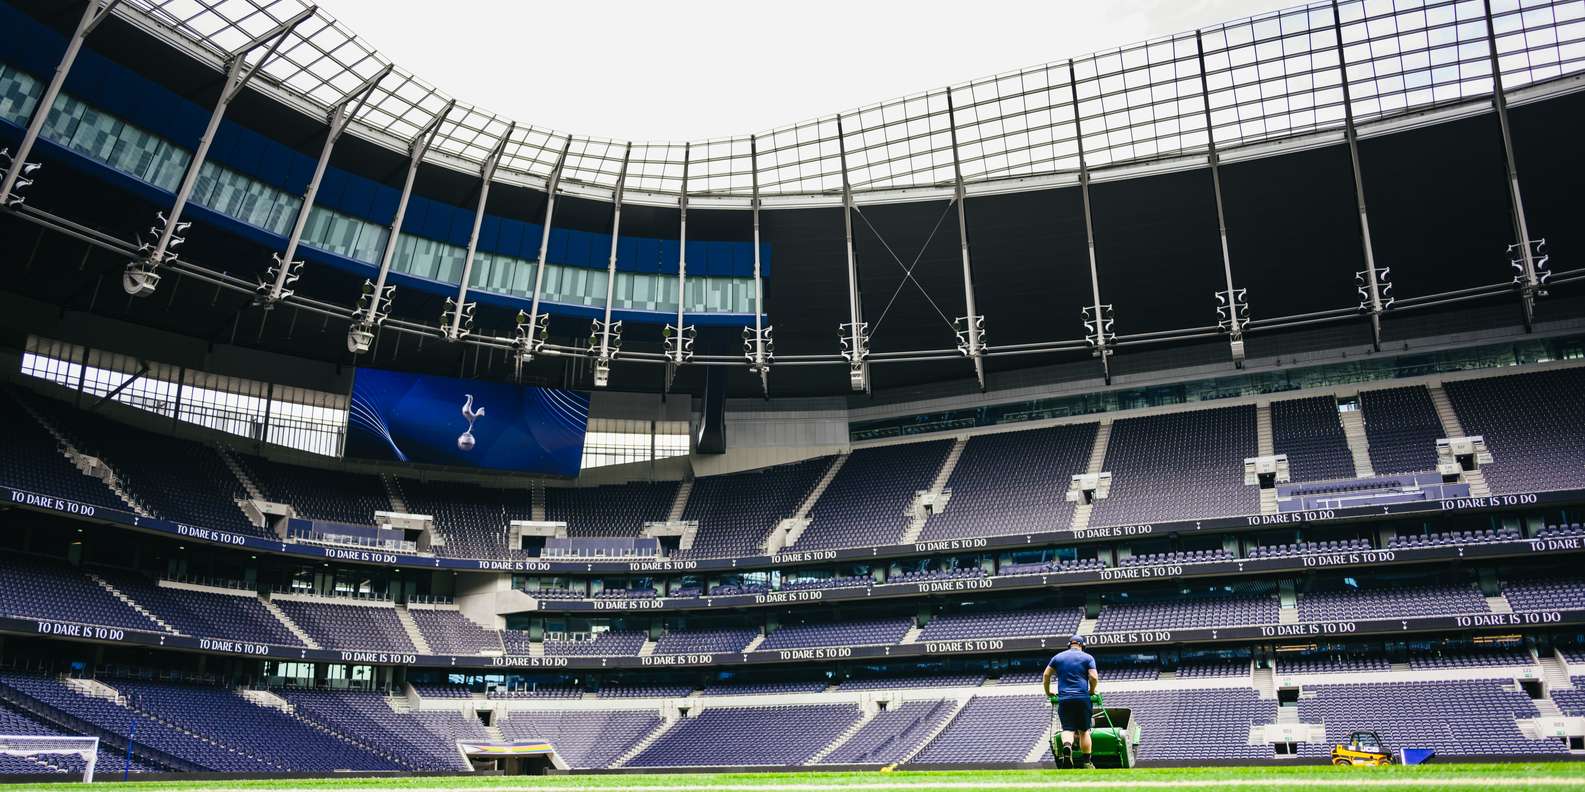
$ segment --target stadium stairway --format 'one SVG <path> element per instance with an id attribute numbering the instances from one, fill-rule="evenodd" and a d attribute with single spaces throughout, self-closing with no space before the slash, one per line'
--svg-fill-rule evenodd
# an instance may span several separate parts
<path id="1" fill-rule="evenodd" d="M 388 473 L 381 473 L 380 478 L 386 491 L 389 500 L 394 510 L 403 513 L 411 513 L 403 493 L 398 478 Z"/>
<path id="2" fill-rule="evenodd" d="M 1369 452 L 1369 445 L 1362 412 L 1358 410 L 1339 411 L 1339 418 L 1351 455 L 1355 470 L 1355 476 L 1359 478 L 1369 478 L 1375 475 Z"/>
<path id="3" fill-rule="evenodd" d="M 755 635 L 751 641 L 739 651 L 745 653 L 756 651 L 766 638 L 766 636 L 763 632 Z"/>
<path id="4" fill-rule="evenodd" d="M 960 436 L 954 440 L 929 488 L 918 494 L 910 507 L 908 523 L 899 541 L 903 544 L 912 544 L 918 540 L 932 513 L 919 505 L 923 501 L 928 500 L 938 505 L 934 508 L 938 510 L 951 500 L 946 487 L 968 441 L 968 436 Z M 948 493 L 946 502 L 941 499 L 942 493 Z"/>
<path id="5" fill-rule="evenodd" d="M 899 766 L 905 765 L 937 739 L 957 718 L 967 704 L 972 699 L 972 695 L 963 695 L 956 698 L 952 711 L 937 724 L 935 728 L 894 763 Z"/>
<path id="6" fill-rule="evenodd" d="M 848 452 L 834 455 L 829 466 L 822 476 L 811 489 L 794 514 L 792 518 L 807 521 L 811 510 L 829 485 L 836 477 L 849 457 Z M 691 480 L 685 484 L 691 486 Z"/>
<path id="7" fill-rule="evenodd" d="M 1538 654 L 1538 661 L 1542 668 L 1544 681 L 1549 692 L 1557 690 L 1572 689 L 1574 686 L 1565 662 L 1554 652 L 1543 655 Z"/>
<path id="8" fill-rule="evenodd" d="M 879 710 L 868 706 L 862 706 L 860 717 L 828 744 L 802 763 L 805 767 L 822 763 L 826 757 L 838 749 L 874 719 Z"/>
<path id="9" fill-rule="evenodd" d="M 636 742 L 626 751 L 609 764 L 610 768 L 621 768 L 644 751 L 664 735 L 681 720 L 673 710 L 669 710 L 662 722 L 642 738 Z"/>
<path id="10" fill-rule="evenodd" d="M 292 634 L 308 648 L 317 649 L 323 648 L 272 601 L 264 597 L 260 597 L 259 600 L 263 606 L 275 616 Z"/>
<path id="11" fill-rule="evenodd" d="M 1271 402 L 1260 402 L 1256 406 L 1257 453 L 1262 456 L 1270 456 L 1275 454 Z"/>
<path id="12" fill-rule="evenodd" d="M 679 484 L 667 517 L 668 522 L 677 522 L 682 521 L 693 486 L 695 481 L 690 477 L 683 480 Z M 538 503 L 543 504 L 543 485 L 536 485 L 536 496 Z M 542 509 L 536 519 L 544 519 Z"/>
<path id="13" fill-rule="evenodd" d="M 1449 438 L 1464 436 L 1464 430 L 1446 392 L 1440 383 L 1429 383 L 1427 387 L 1431 400 L 1444 431 Z"/>
<path id="14" fill-rule="evenodd" d="M 143 517 L 155 517 L 153 513 L 142 504 L 121 482 L 113 467 L 106 460 L 83 453 L 56 427 L 26 399 L 16 398 L 15 402 L 56 441 L 59 452 L 67 459 L 84 475 L 99 479 L 131 510 Z"/>
<path id="15" fill-rule="evenodd" d="M 420 654 L 432 654 L 433 650 L 419 628 L 405 605 L 399 605 L 394 609 L 397 619 L 410 640 Z"/>
<path id="16" fill-rule="evenodd" d="M 1102 419 L 1098 425 L 1084 473 L 1097 474 L 1103 472 L 1112 426 L 1111 419 Z M 1088 527 L 1093 505 L 1081 502 L 1075 504 L 1070 525 L 1071 530 L 1082 530 Z"/>
<path id="17" fill-rule="evenodd" d="M 169 633 L 177 635 L 183 634 L 169 624 L 95 573 L 83 570 L 84 575 L 101 588 L 116 598 L 125 603 L 135 611 L 145 616 Z"/>

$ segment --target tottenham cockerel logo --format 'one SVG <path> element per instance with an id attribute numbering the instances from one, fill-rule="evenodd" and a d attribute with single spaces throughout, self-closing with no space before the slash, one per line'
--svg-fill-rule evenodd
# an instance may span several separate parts
<path id="1" fill-rule="evenodd" d="M 476 410 L 473 408 L 474 398 L 471 394 L 465 394 L 466 398 L 461 410 L 461 414 L 468 424 L 468 428 L 456 439 L 457 447 L 464 452 L 471 451 L 475 445 L 475 438 L 472 432 L 475 422 L 479 418 L 485 416 L 485 410 L 482 406 Z"/>

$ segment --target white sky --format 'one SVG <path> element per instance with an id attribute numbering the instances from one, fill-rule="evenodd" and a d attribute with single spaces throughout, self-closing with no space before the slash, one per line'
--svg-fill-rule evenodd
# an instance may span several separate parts
<path id="1" fill-rule="evenodd" d="M 319 0 L 320 5 L 393 60 L 456 98 L 523 122 L 584 135 L 637 140 L 694 140 L 756 132 L 886 99 L 1298 4 L 1298 0 L 818 0 L 670 0 L 448 0 L 438 3 L 384 0 Z"/>

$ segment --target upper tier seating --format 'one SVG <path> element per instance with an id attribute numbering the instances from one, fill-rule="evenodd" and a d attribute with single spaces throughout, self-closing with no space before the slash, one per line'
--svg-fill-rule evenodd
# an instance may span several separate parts
<path id="1" fill-rule="evenodd" d="M 1067 636 L 1074 633 L 1083 615 L 1082 608 L 1071 607 L 1036 610 L 1005 610 L 985 612 L 944 613 L 930 620 L 921 631 L 919 639 L 932 641 L 943 640 L 973 639 L 984 637 Z"/>
<path id="2" fill-rule="evenodd" d="M 272 601 L 290 619 L 323 648 L 337 650 L 365 650 L 412 653 L 416 650 L 397 617 L 394 607 L 384 606 L 293 600 L 277 597 Z"/>
<path id="3" fill-rule="evenodd" d="M 399 484 L 404 501 L 412 512 L 431 515 L 435 531 L 445 537 L 445 545 L 435 548 L 437 555 L 471 558 L 508 558 L 523 555 L 519 550 L 506 548 L 507 526 L 511 520 L 529 520 L 533 516 L 530 490 L 486 487 L 456 482 L 428 482 L 415 479 L 400 479 Z"/>
<path id="4" fill-rule="evenodd" d="M 830 456 L 759 470 L 696 479 L 682 519 L 699 521 L 699 527 L 691 550 L 674 552 L 673 558 L 743 557 L 762 553 L 764 540 L 781 519 L 792 516 L 832 462 Z"/>
<path id="5" fill-rule="evenodd" d="M 251 592 L 240 591 L 216 592 L 162 586 L 136 572 L 94 567 L 94 572 L 182 634 L 288 646 L 303 646 L 302 642 Z"/>
<path id="6" fill-rule="evenodd" d="M 545 739 L 555 746 L 557 754 L 573 768 L 603 768 L 607 767 L 663 722 L 653 711 L 535 711 L 513 710 L 498 724 L 503 735 L 510 740 Z"/>
<path id="7" fill-rule="evenodd" d="M 983 674 L 928 674 L 922 675 L 908 674 L 910 675 L 847 679 L 840 683 L 840 690 L 847 691 L 911 689 L 937 687 L 979 687 L 984 681 Z"/>
<path id="8" fill-rule="evenodd" d="M 953 713 L 953 702 L 944 700 L 934 701 L 911 701 L 879 712 L 852 736 L 824 758 L 820 764 L 889 764 L 899 761 L 919 743 L 930 736 L 942 722 Z"/>
<path id="9" fill-rule="evenodd" d="M 447 609 L 415 608 L 408 611 L 424 639 L 435 653 L 476 655 L 489 651 L 499 652 L 503 650 L 499 632 L 485 629 L 458 611 Z"/>
<path id="10" fill-rule="evenodd" d="M 933 441 L 864 448 L 853 451 L 808 514 L 812 522 L 794 544 L 797 550 L 897 544 L 909 522 L 908 508 L 917 491 L 928 490 L 952 446 L 952 440 Z"/>
<path id="11" fill-rule="evenodd" d="M 256 456 L 237 454 L 236 458 L 251 480 L 270 501 L 291 504 L 301 518 L 364 526 L 374 524 L 374 512 L 393 510 L 383 483 L 377 476 L 332 469 L 312 468 L 277 462 Z"/>
<path id="12" fill-rule="evenodd" d="M 814 622 L 799 624 L 785 624 L 767 636 L 759 648 L 765 650 L 828 646 L 838 646 L 894 644 L 900 641 L 911 625 L 911 620 L 906 618 L 856 620 L 837 622 Z"/>
<path id="13" fill-rule="evenodd" d="M 550 487 L 546 489 L 546 516 L 548 520 L 566 522 L 569 537 L 637 537 L 645 522 L 665 521 L 676 495 L 679 483 L 674 481 L 655 481 L 582 488 Z"/>
<path id="14" fill-rule="evenodd" d="M 1053 572 L 1068 572 L 1094 570 L 1102 569 L 1106 566 L 1102 561 L 1096 558 L 1085 558 L 1087 559 L 1057 560 L 1045 562 L 1018 563 L 1005 565 L 998 571 L 998 575 L 1014 575 L 1043 574 Z"/>
<path id="15" fill-rule="evenodd" d="M 57 620 L 161 633 L 167 632 L 157 624 L 66 563 L 41 557 L 26 556 L 8 552 L 0 554 L 0 613 L 8 616 Z"/>
<path id="16" fill-rule="evenodd" d="M 1172 551 L 1161 553 L 1133 555 L 1122 559 L 1118 562 L 1121 567 L 1150 565 L 1206 563 L 1233 560 L 1236 556 L 1230 551 L 1220 549 L 1210 550 Z"/>
<path id="17" fill-rule="evenodd" d="M 681 720 L 626 765 L 630 767 L 672 767 L 714 765 L 737 766 L 786 766 L 802 764 L 861 717 L 858 708 L 850 703 L 791 707 L 745 708 L 707 708 L 696 717 Z"/>
<path id="18" fill-rule="evenodd" d="M 5 453 L 0 453 L 0 483 L 21 490 L 68 499 L 91 505 L 129 511 L 130 507 L 100 480 L 82 473 L 64 456 L 56 439 L 17 403 L 13 391 L 6 390 L 0 400 L 0 430 L 6 437 Z"/>
<path id="19" fill-rule="evenodd" d="M 1363 728 L 1377 732 L 1387 746 L 1409 746 L 1429 748 L 1443 755 L 1486 755 L 1567 754 L 1567 746 L 1562 740 L 1529 740 L 1520 733 L 1514 719 L 1539 716 L 1534 703 L 1523 693 L 1503 688 L 1512 683 L 1495 680 L 1465 680 L 1450 682 L 1404 682 L 1345 685 L 1306 686 L 1306 691 L 1316 694 L 1314 698 L 1301 698 L 1298 703 L 1301 722 L 1326 724 L 1326 743 L 1300 743 L 1300 757 L 1325 757 L 1333 745 L 1345 742 L 1349 732 Z"/>
<path id="20" fill-rule="evenodd" d="M 198 526 L 274 538 L 274 534 L 248 521 L 236 503 L 248 496 L 213 446 L 143 430 L 78 409 L 58 400 L 24 396 L 80 451 L 99 457 L 113 468 L 126 491 L 157 517 Z"/>
<path id="21" fill-rule="evenodd" d="M 821 692 L 829 686 L 823 681 L 784 680 L 771 682 L 727 682 L 710 685 L 701 691 L 701 695 L 708 696 L 760 695 L 771 695 Z"/>
<path id="22" fill-rule="evenodd" d="M 1114 602 L 1102 608 L 1095 629 L 1100 632 L 1158 629 L 1196 628 L 1279 623 L 1278 600 L 1272 595 L 1225 595 L 1221 596 L 1187 596 L 1148 602 Z"/>
<path id="23" fill-rule="evenodd" d="M 1103 470 L 1112 473 L 1110 496 L 1095 505 L 1090 518 L 1090 526 L 1120 525 L 1259 513 L 1259 495 L 1256 488 L 1243 484 L 1243 460 L 1257 455 L 1256 418 L 1254 406 L 1235 406 L 1165 414 L 1120 420 L 1113 423 Z"/>
<path id="24" fill-rule="evenodd" d="M 688 684 L 668 685 L 657 685 L 625 684 L 614 680 L 603 685 L 599 691 L 599 698 L 670 698 L 685 697 L 691 694 L 694 690 L 693 686 Z"/>
<path id="25" fill-rule="evenodd" d="M 1445 615 L 1490 612 L 1486 602 L 1472 585 L 1449 585 L 1370 589 L 1353 589 L 1313 592 L 1300 595 L 1298 603 L 1300 621 L 1321 621 L 1395 618 L 1409 616 Z"/>
<path id="26" fill-rule="evenodd" d="M 1585 368 L 1569 368 L 1522 375 L 1449 382 L 1444 385 L 1466 435 L 1482 435 L 1495 461 L 1481 468 L 1494 494 L 1585 488 L 1585 385 Z"/>
<path id="27" fill-rule="evenodd" d="M 1065 500 L 1072 475 L 1083 473 L 1094 441 L 1098 424 L 1085 423 L 970 437 L 946 485 L 953 493 L 943 513 L 930 516 L 920 536 L 921 541 L 1061 530 L 1071 525 L 1073 505 Z"/>
<path id="28" fill-rule="evenodd" d="M 1022 762 L 1044 735 L 1051 718 L 1051 705 L 1040 696 L 976 696 L 971 699 L 943 730 L 909 761 L 914 764 L 1002 762 Z"/>
<path id="29" fill-rule="evenodd" d="M 1351 452 L 1339 420 L 1336 401 L 1332 396 L 1276 401 L 1271 404 L 1274 454 L 1287 454 L 1291 481 L 1295 482 L 1349 478 L 1355 475 Z"/>
<path id="30" fill-rule="evenodd" d="M 1435 441 L 1444 437 L 1445 433 L 1427 389 L 1421 385 L 1360 392 L 1360 400 L 1372 467 L 1377 475 L 1435 470 L 1436 464 Z"/>
<path id="31" fill-rule="evenodd" d="M 1208 659 L 1204 660 L 1186 660 L 1175 670 L 1176 677 L 1186 679 L 1233 677 L 1247 677 L 1251 671 L 1251 665 L 1248 659 Z"/>
<path id="32" fill-rule="evenodd" d="M 876 581 L 873 577 L 866 575 L 809 579 L 801 580 L 789 580 L 784 576 L 779 590 L 786 591 L 862 587 L 874 585 Z"/>

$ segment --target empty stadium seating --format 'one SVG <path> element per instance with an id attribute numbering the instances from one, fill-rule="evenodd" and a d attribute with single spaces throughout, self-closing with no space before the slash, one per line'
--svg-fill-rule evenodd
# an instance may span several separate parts
<path id="1" fill-rule="evenodd" d="M 1361 391 L 1360 398 L 1372 466 L 1376 474 L 1404 473 L 1434 470 L 1436 465 L 1435 441 L 1446 436 L 1428 391 L 1422 386 Z"/>
<path id="2" fill-rule="evenodd" d="M 822 759 L 821 764 L 890 764 L 901 760 L 922 741 L 931 735 L 942 722 L 953 714 L 953 702 L 945 700 L 906 702 L 902 706 L 881 711 L 834 751 Z"/>
<path id="3" fill-rule="evenodd" d="M 1301 621 L 1317 621 L 1396 618 L 1406 616 L 1441 615 L 1490 612 L 1486 602 L 1473 586 L 1447 585 L 1373 589 L 1347 589 L 1306 593 L 1299 596 L 1298 608 Z"/>
<path id="4" fill-rule="evenodd" d="M 682 519 L 699 521 L 700 526 L 691 549 L 672 554 L 680 558 L 698 558 L 744 556 L 760 553 L 765 538 L 781 519 L 792 516 L 831 463 L 829 456 L 761 470 L 695 479 Z"/>
<path id="5" fill-rule="evenodd" d="M 1274 624 L 1278 622 L 1278 604 L 1274 595 L 1228 595 L 1213 596 L 1181 597 L 1159 601 L 1107 604 L 1096 621 L 1096 631 L 1115 631 L 1257 624 Z"/>
<path id="6" fill-rule="evenodd" d="M 1041 742 L 1051 717 L 1052 706 L 1041 696 L 976 696 L 968 701 L 942 732 L 909 761 L 914 764 L 1022 762 L 1035 746 Z"/>
<path id="7" fill-rule="evenodd" d="M 1466 435 L 1482 435 L 1495 461 L 1481 468 L 1493 492 L 1504 493 L 1542 491 L 1585 487 L 1585 430 L 1579 417 L 1585 412 L 1585 369 L 1571 368 L 1513 376 L 1504 376 L 1448 382 L 1445 387 Z"/>
<path id="8" fill-rule="evenodd" d="M 625 484 L 583 488 L 551 487 L 546 489 L 546 520 L 565 522 L 570 537 L 626 537 L 637 536 L 644 523 L 665 520 L 677 493 L 678 481 L 634 482 Z"/>
<path id="9" fill-rule="evenodd" d="M 1098 502 L 1091 513 L 1090 525 L 1100 526 L 1259 513 L 1258 491 L 1243 482 L 1243 460 L 1257 454 L 1255 409 L 1251 406 L 1211 408 L 1120 420 L 1113 423 L 1103 469 L 1112 474 L 1109 497 Z"/>
<path id="10" fill-rule="evenodd" d="M 786 624 L 768 635 L 760 647 L 765 650 L 844 645 L 890 644 L 898 642 L 911 626 L 911 620 L 905 619 L 876 619 L 833 622 L 812 622 L 800 624 Z"/>
<path id="11" fill-rule="evenodd" d="M 621 756 L 633 745 L 660 725 L 662 721 L 653 711 L 547 711 L 541 712 L 516 710 L 498 724 L 502 734 L 509 739 L 546 739 L 554 745 L 558 754 L 573 768 L 603 768 Z"/>
<path id="12" fill-rule="evenodd" d="M 341 470 L 310 468 L 270 460 L 263 457 L 238 454 L 235 458 L 268 500 L 292 505 L 299 516 L 305 519 L 364 526 L 373 524 L 375 511 L 391 511 L 392 507 L 384 485 L 377 476 Z"/>
<path id="13" fill-rule="evenodd" d="M 811 523 L 794 545 L 799 550 L 854 546 L 896 544 L 908 522 L 907 510 L 917 491 L 928 490 L 952 445 L 948 440 L 935 441 L 873 447 L 854 450 L 816 502 L 809 515 Z"/>
<path id="14" fill-rule="evenodd" d="M 162 627 L 96 583 L 85 574 L 62 562 L 35 556 L 31 557 L 0 552 L 0 614 L 83 623 L 151 632 L 167 632 Z"/>
<path id="15" fill-rule="evenodd" d="M 830 705 L 706 709 L 696 717 L 681 720 L 626 765 L 632 767 L 745 766 L 784 766 L 802 764 L 860 717 L 858 708 L 850 704 Z"/>
<path id="16" fill-rule="evenodd" d="M 1491 680 L 1463 680 L 1459 681 L 1324 685 L 1304 688 L 1308 694 L 1297 701 L 1302 722 L 1326 724 L 1326 743 L 1300 743 L 1299 756 L 1326 756 L 1333 744 L 1344 742 L 1351 731 L 1363 729 L 1377 732 L 1386 745 L 1428 748 L 1444 755 L 1479 756 L 1567 754 L 1567 746 L 1560 740 L 1530 740 L 1518 732 L 1515 717 L 1536 717 L 1539 711 L 1524 693 L 1506 689 L 1504 682 Z"/>
<path id="17" fill-rule="evenodd" d="M 414 479 L 401 479 L 399 485 L 409 511 L 432 516 L 435 531 L 444 537 L 444 544 L 435 549 L 437 554 L 455 557 L 501 558 L 519 556 L 520 552 L 506 546 L 506 526 L 513 520 L 527 520 L 532 518 L 531 494 L 528 490 L 485 487 L 457 482 L 427 482 Z"/>
<path id="18" fill-rule="evenodd" d="M 323 648 L 343 650 L 369 650 L 412 653 L 416 650 L 397 617 L 394 607 L 389 606 L 301 600 L 275 597 L 273 603 Z"/>
<path id="19" fill-rule="evenodd" d="M 1071 524 L 1073 506 L 1066 499 L 1071 475 L 1083 473 L 1096 433 L 1096 423 L 1088 423 L 1030 430 L 970 437 L 946 485 L 953 492 L 944 513 L 930 516 L 920 536 L 921 541 L 1059 530 Z"/>
<path id="20" fill-rule="evenodd" d="M 1324 397 L 1274 401 L 1271 405 L 1274 453 L 1287 455 L 1291 480 L 1296 482 L 1348 478 L 1355 474 L 1351 453 L 1339 421 L 1335 397 Z"/>

